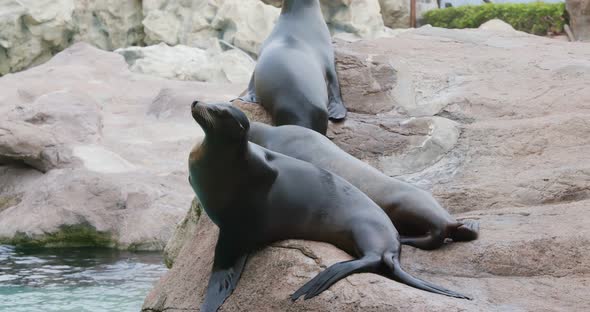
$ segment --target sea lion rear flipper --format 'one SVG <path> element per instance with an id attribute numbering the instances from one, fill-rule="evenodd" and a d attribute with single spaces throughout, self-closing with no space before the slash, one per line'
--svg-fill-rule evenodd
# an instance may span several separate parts
<path id="1" fill-rule="evenodd" d="M 477 239 L 479 231 L 479 224 L 477 221 L 469 220 L 461 221 L 461 225 L 459 226 L 450 233 L 450 237 L 454 242 L 463 241 L 471 241 Z"/>
<path id="2" fill-rule="evenodd" d="M 329 100 L 327 108 L 328 108 L 328 113 L 329 119 L 333 120 L 338 121 L 345 119 L 347 112 L 347 110 L 342 101 L 341 94 L 341 90 L 339 85 L 339 81 L 337 75 L 334 65 L 328 67 L 326 78 L 327 77 L 328 96 Z"/>
<path id="3" fill-rule="evenodd" d="M 412 276 L 406 272 L 402 269 L 398 259 L 395 257 L 393 253 L 385 253 L 383 256 L 383 261 L 389 269 L 386 273 L 389 273 L 389 277 L 399 282 L 415 288 L 438 294 L 444 295 L 455 298 L 472 300 L 472 298 L 456 292 L 446 289 L 442 287 L 423 280 L 417 278 Z"/>
<path id="4" fill-rule="evenodd" d="M 222 238 L 222 234 L 220 233 L 215 252 L 213 267 L 209 281 L 204 301 L 200 310 L 202 312 L 215 312 L 221 306 L 228 296 L 232 293 L 236 286 L 245 265 L 248 253 L 240 253 L 236 251 L 235 245 Z"/>
<path id="5" fill-rule="evenodd" d="M 255 90 L 254 74 L 253 72 L 247 89 L 247 90 L 240 95 L 237 99 L 238 99 L 244 102 L 258 103 L 258 98 L 257 98 Z"/>
<path id="6" fill-rule="evenodd" d="M 294 293 L 291 296 L 291 300 L 296 301 L 300 296 L 305 295 L 304 300 L 310 299 L 318 295 L 338 281 L 354 273 L 363 272 L 375 272 L 379 267 L 381 259 L 376 256 L 367 256 L 360 259 L 336 263 L 320 273 Z"/>

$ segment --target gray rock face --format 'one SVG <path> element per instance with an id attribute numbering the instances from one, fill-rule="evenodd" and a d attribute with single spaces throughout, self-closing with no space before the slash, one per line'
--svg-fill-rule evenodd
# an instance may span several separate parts
<path id="1" fill-rule="evenodd" d="M 271 31 L 279 14 L 279 9 L 257 0 L 226 0 L 214 1 L 202 0 L 182 1 L 160 0 L 152 0 L 143 2 L 143 13 L 145 17 L 143 23 L 146 35 L 145 42 L 150 45 L 164 42 L 170 45 L 180 44 L 202 48 L 209 48 L 214 47 L 218 38 L 254 55 L 258 53 L 261 44 Z"/>
<path id="2" fill-rule="evenodd" d="M 87 41 L 103 49 L 111 50 L 117 48 L 140 44 L 143 40 L 141 5 L 140 0 L 106 1 L 68 0 L 40 0 L 28 1 L 6 0 L 0 4 L 0 67 L 0 75 L 21 70 L 33 65 L 37 65 L 46 61 L 57 51 L 61 51 L 76 41 Z"/>
<path id="3" fill-rule="evenodd" d="M 590 0 L 566 0 L 566 9 L 569 15 L 570 19 L 570 25 L 572 29 L 577 40 L 584 41 L 590 41 Z"/>
<path id="4" fill-rule="evenodd" d="M 119 49 L 114 51 L 124 56 L 130 66 L 130 70 L 134 72 L 156 76 L 169 79 L 186 80 L 219 83 L 248 83 L 255 66 L 254 60 L 245 52 L 235 49 L 222 52 L 216 52 L 180 45 L 171 47 L 165 44 L 161 44 L 147 47 L 134 47 Z"/>
<path id="5" fill-rule="evenodd" d="M 385 26 L 393 28 L 410 28 L 410 1 L 396 0 L 379 0 L 382 15 Z M 421 19 L 423 14 L 428 11 L 439 8 L 436 0 L 416 0 L 416 16 L 418 23 Z"/>
<path id="6" fill-rule="evenodd" d="M 193 194 L 187 182 L 186 155 L 196 140 L 203 135 L 187 112 L 192 99 L 171 99 L 165 95 L 174 90 L 191 90 L 201 98 L 213 101 L 229 100 L 245 85 L 209 84 L 158 79 L 131 73 L 121 55 L 102 51 L 85 44 L 77 44 L 57 55 L 47 63 L 29 70 L 0 78 L 0 211 L 0 242 L 39 246 L 80 246 L 95 245 L 131 249 L 161 250 L 172 235 L 176 224 L 185 214 Z M 185 108 L 178 116 L 166 115 L 166 100 L 181 102 L 176 104 Z"/>
<path id="7" fill-rule="evenodd" d="M 367 93 L 374 104 L 361 113 L 362 89 L 343 88 L 346 105 L 355 110 L 343 124 L 330 125 L 329 136 L 345 150 L 387 172 L 431 190 L 440 202 L 459 218 L 478 219 L 481 225 L 481 236 L 476 242 L 450 244 L 439 250 L 427 252 L 408 247 L 403 248 L 402 265 L 415 275 L 473 296 L 473 301 L 456 300 L 416 290 L 373 274 L 355 274 L 338 283 L 313 300 L 290 302 L 289 295 L 327 266 L 351 258 L 332 246 L 315 242 L 292 241 L 278 243 L 251 256 L 236 290 L 220 311 L 254 310 L 259 311 L 416 311 L 523 311 L 586 310 L 590 277 L 588 216 L 586 212 L 590 196 L 589 143 L 590 89 L 586 87 L 590 74 L 590 45 L 561 42 L 520 33 L 477 30 L 447 30 L 430 27 L 407 31 L 396 38 L 337 44 L 337 58 L 340 80 L 352 83 L 355 79 L 366 86 L 374 82 L 376 93 Z M 217 229 L 203 213 L 191 222 L 194 235 L 181 246 L 172 268 L 160 281 L 144 301 L 144 311 L 198 311 L 210 273 Z M 259 106 L 233 102 L 255 119 L 262 115 Z M 346 70 L 354 65 L 358 70 Z"/>
<path id="8" fill-rule="evenodd" d="M 242 67 L 249 62 L 239 56 L 220 52 L 226 49 L 238 49 L 255 57 L 258 53 L 262 43 L 271 31 L 281 10 L 274 6 L 281 3 L 275 1 L 271 5 L 259 0 L 200 0 L 182 1 L 158 0 L 90 1 L 86 0 L 30 1 L 5 0 L 0 5 L 0 75 L 21 70 L 45 62 L 55 54 L 76 42 L 83 41 L 105 50 L 112 50 L 134 46 L 166 44 L 179 45 L 203 49 L 216 57 L 204 65 L 211 66 L 221 63 L 230 63 L 222 70 L 232 76 L 232 67 Z M 322 8 L 326 20 L 333 33 L 356 39 L 391 36 L 391 30 L 384 27 L 378 0 L 321 0 Z M 183 52 L 178 60 L 186 60 L 188 54 L 193 55 L 197 52 L 189 53 Z M 236 77 L 228 77 L 228 81 L 237 81 Z"/>

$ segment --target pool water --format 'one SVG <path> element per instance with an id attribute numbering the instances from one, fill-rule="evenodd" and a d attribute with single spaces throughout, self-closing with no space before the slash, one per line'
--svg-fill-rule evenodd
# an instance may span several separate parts
<path id="1" fill-rule="evenodd" d="M 38 250 L 16 249 L 11 246 L 0 245 L 0 312 L 29 312 L 44 311 L 77 312 L 90 311 L 94 312 L 105 311 L 140 311 L 144 298 L 157 280 L 166 272 L 160 253 L 135 253 L 105 249 L 78 248 L 74 249 L 46 249 Z"/>

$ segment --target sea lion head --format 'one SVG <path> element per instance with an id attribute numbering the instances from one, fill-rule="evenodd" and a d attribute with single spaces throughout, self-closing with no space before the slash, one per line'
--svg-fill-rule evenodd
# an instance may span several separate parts
<path id="1" fill-rule="evenodd" d="M 235 139 L 241 139 L 245 138 L 248 132 L 250 124 L 248 119 L 242 111 L 228 103 L 207 104 L 199 101 L 194 101 L 191 105 L 191 112 L 193 117 L 207 135 L 212 135 L 219 138 Z"/>

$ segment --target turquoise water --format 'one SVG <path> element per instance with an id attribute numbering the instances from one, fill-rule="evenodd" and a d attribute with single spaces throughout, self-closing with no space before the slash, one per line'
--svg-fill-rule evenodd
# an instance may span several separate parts
<path id="1" fill-rule="evenodd" d="M 0 245 L 0 312 L 28 312 L 45 311 L 76 312 L 90 311 L 94 312 L 107 311 L 139 311 L 146 295 L 154 284 L 166 271 L 160 253 L 134 253 L 102 249 L 89 249 L 85 248 L 67 249 L 22 250 L 9 246 Z"/>

